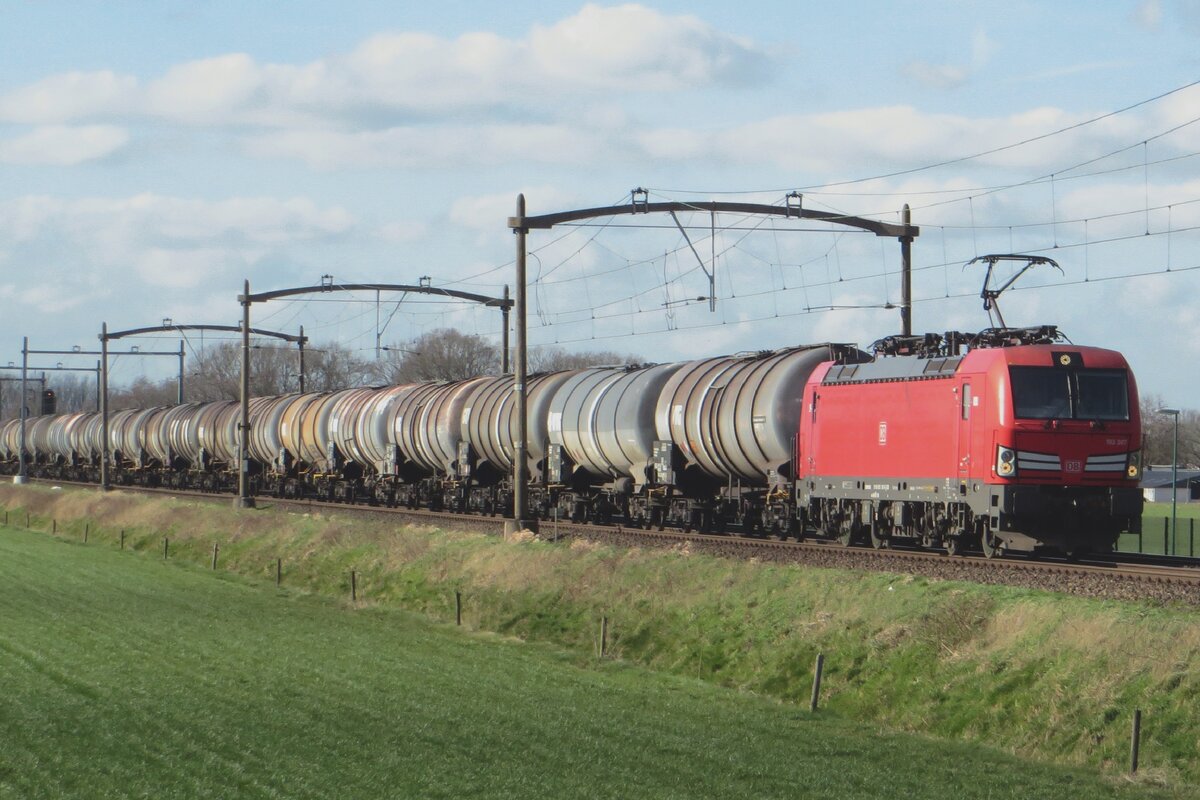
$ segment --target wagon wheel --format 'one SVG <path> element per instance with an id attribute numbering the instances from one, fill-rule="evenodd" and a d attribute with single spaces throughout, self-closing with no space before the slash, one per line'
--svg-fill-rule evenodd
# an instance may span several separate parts
<path id="1" fill-rule="evenodd" d="M 874 549 L 888 549 L 890 546 L 890 535 L 880 530 L 880 527 L 877 523 L 870 526 L 870 538 L 871 544 Z"/>
<path id="2" fill-rule="evenodd" d="M 963 539 L 957 535 L 947 535 L 944 541 L 947 554 L 951 557 L 963 554 L 965 550 Z"/>

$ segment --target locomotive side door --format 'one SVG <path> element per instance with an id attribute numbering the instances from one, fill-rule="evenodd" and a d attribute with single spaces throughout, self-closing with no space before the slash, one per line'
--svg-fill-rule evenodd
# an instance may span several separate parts
<path id="1" fill-rule="evenodd" d="M 962 379 L 957 388 L 957 455 L 958 459 L 957 474 L 960 481 L 967 481 L 971 472 L 972 446 L 974 421 L 978 414 L 978 398 L 970 379 Z"/>

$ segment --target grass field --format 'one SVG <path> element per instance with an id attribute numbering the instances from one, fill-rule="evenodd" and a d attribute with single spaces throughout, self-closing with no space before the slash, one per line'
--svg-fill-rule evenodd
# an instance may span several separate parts
<path id="1" fill-rule="evenodd" d="M 0 798 L 75 798 L 675 797 L 998 798 L 1166 797 L 1166 791 L 1076 770 L 1033 765 L 985 748 L 897 735 L 681 677 L 666 676 L 610 661 L 580 666 L 576 657 L 548 647 L 431 624 L 402 611 L 363 607 L 275 587 L 271 583 L 101 546 L 72 544 L 39 533 L 1 529 L 0 551 Z"/>

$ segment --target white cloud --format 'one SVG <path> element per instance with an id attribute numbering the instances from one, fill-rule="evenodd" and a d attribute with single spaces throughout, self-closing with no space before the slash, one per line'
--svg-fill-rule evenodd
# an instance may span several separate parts
<path id="1" fill-rule="evenodd" d="M 21 304 L 42 313 L 54 314 L 64 312 L 79 307 L 91 298 L 85 294 L 77 291 L 73 291 L 68 287 L 43 285 L 29 288 L 15 292 L 16 299 Z"/>
<path id="2" fill-rule="evenodd" d="M 1133 20 L 1136 25 L 1144 30 L 1153 32 L 1160 30 L 1163 14 L 1161 0 L 1143 0 L 1137 7 L 1133 14 Z"/>
<path id="3" fill-rule="evenodd" d="M 524 194 L 527 202 L 526 215 L 533 216 L 549 213 L 577 206 L 580 201 L 578 197 L 552 185 L 532 186 L 506 193 L 464 197 L 453 202 L 448 213 L 449 221 L 459 228 L 475 231 L 480 242 L 494 238 L 500 229 L 499 224 L 516 214 L 516 198 L 519 193 Z"/>
<path id="4" fill-rule="evenodd" d="M 174 289 L 189 289 L 219 281 L 227 281 L 232 285 L 238 276 L 238 267 L 243 274 L 248 266 L 257 261 L 256 254 L 232 248 L 198 247 L 172 249 L 151 247 L 135 254 L 134 269 L 147 286 Z"/>
<path id="5" fill-rule="evenodd" d="M 383 166 L 421 169 L 472 166 L 488 166 L 519 161 L 538 163 L 569 164 L 606 157 L 610 143 L 600 132 L 584 130 L 566 125 L 542 124 L 485 124 L 474 126 L 399 127 L 382 130 L 347 132 L 327 130 L 297 130 L 248 136 L 243 140 L 247 153 L 262 158 L 296 158 L 317 169 L 360 168 Z"/>
<path id="6" fill-rule="evenodd" d="M 337 126 L 352 118 L 373 123 L 388 117 L 417 117 L 507 106 L 518 108 L 585 93 L 675 90 L 719 84 L 739 84 L 764 75 L 765 55 L 751 43 L 724 33 L 691 15 L 670 16 L 638 4 L 610 7 L 587 5 L 576 14 L 547 27 L 535 26 L 525 38 L 508 39 L 489 33 L 468 33 L 453 39 L 408 31 L 373 35 L 347 54 L 300 64 L 263 64 L 244 54 L 226 54 L 175 65 L 160 77 L 147 81 L 106 71 L 51 76 L 0 97 L 0 120 L 20 123 L 77 121 L 121 116 L 159 118 L 186 124 L 215 124 L 284 127 L 303 122 L 316 127 Z"/>
<path id="7" fill-rule="evenodd" d="M 48 77 L 0 97 L 0 120 L 21 123 L 62 123 L 81 119 L 113 116 L 133 111 L 132 101 L 139 85 L 135 77 L 118 75 L 110 71 L 82 72 L 75 71 Z"/>
<path id="8" fill-rule="evenodd" d="M 232 290 L 238 277 L 258 275 L 271 264 L 298 264 L 313 246 L 333 245 L 355 228 L 355 218 L 339 207 L 320 208 L 310 199 L 237 198 L 209 201 L 145 194 L 122 198 L 89 198 L 70 200 L 47 197 L 23 197 L 0 205 L 0 238 L 10 243 L 10 261 L 36 267 L 40 285 L 70 288 L 93 299 L 112 294 L 126 298 L 152 291 L 170 300 L 173 292 L 225 284 Z"/>
<path id="9" fill-rule="evenodd" d="M 129 142 L 129 134 L 123 128 L 105 125 L 69 126 L 54 125 L 38 127 L 23 135 L 9 140 L 0 140 L 0 163 L 28 165 L 72 166 L 110 156 L 124 148 Z"/>
<path id="10" fill-rule="evenodd" d="M 972 35 L 969 64 L 937 64 L 924 60 L 913 60 L 901 67 L 905 75 L 916 82 L 935 89 L 947 90 L 957 88 L 968 83 L 973 74 L 986 67 L 998 49 L 998 45 L 987 34 L 983 29 L 979 29 Z"/>
<path id="11" fill-rule="evenodd" d="M 264 73 L 249 55 L 231 54 L 223 56 L 185 63 L 171 68 L 166 75 L 150 84 L 146 90 L 142 108 L 148 114 L 191 123 L 227 122 L 237 113 L 263 101 Z"/>
<path id="12" fill-rule="evenodd" d="M 409 221 L 395 221 L 379 226 L 375 231 L 375 235 L 384 241 L 394 244 L 405 244 L 418 240 L 429 233 L 429 226 L 424 223 Z"/>
<path id="13" fill-rule="evenodd" d="M 969 75 L 967 68 L 961 66 L 944 64 L 940 65 L 918 60 L 907 63 L 902 68 L 905 75 L 916 82 L 932 88 L 941 89 L 951 89 L 960 87 L 967 82 Z"/>
<path id="14" fill-rule="evenodd" d="M 650 90 L 670 90 L 717 83 L 739 83 L 757 76 L 766 59 L 750 42 L 722 33 L 694 16 L 686 15 L 670 17 L 640 5 L 630 4 L 608 8 L 588 4 L 576 15 L 549 27 L 535 27 L 529 39 L 534 63 L 542 74 L 557 76 L 572 85 L 623 90 L 634 84 Z"/>

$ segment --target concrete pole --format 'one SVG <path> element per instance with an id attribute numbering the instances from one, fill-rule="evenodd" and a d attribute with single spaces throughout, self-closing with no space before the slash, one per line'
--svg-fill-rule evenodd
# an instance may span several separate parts
<path id="1" fill-rule="evenodd" d="M 252 508 L 256 505 L 250 493 L 249 480 L 248 438 L 249 434 L 250 329 L 250 292 L 248 278 L 244 284 L 244 293 L 240 299 L 243 308 L 242 329 L 241 398 L 241 417 L 239 425 L 238 450 L 238 479 L 239 495 L 235 503 L 236 508 Z"/>
<path id="2" fill-rule="evenodd" d="M 101 371 L 100 375 L 101 389 L 101 436 L 102 444 L 101 451 L 100 484 L 101 491 L 107 491 L 110 485 L 109 464 L 109 428 L 108 424 L 109 416 L 108 391 L 108 345 L 107 322 L 102 324 L 102 331 L 100 335 L 101 345 Z"/>
<path id="3" fill-rule="evenodd" d="M 911 223 L 911 212 L 909 204 L 904 204 L 903 209 L 902 221 L 906 229 L 905 235 L 900 237 L 902 262 L 902 298 L 901 302 L 902 336 L 912 336 L 912 302 L 911 287 L 912 273 L 911 250 L 913 237 L 906 232 Z"/>
<path id="4" fill-rule="evenodd" d="M 517 199 L 515 232 L 517 237 L 516 268 L 517 292 L 516 347 L 514 389 L 516 394 L 517 428 L 514 458 L 514 512 L 512 521 L 506 522 L 506 530 L 515 531 L 525 529 L 537 531 L 537 522 L 528 512 L 528 430 L 526 381 L 527 371 L 526 308 L 526 269 L 527 263 L 526 240 L 528 230 L 525 225 L 525 198 L 521 193 Z"/>
<path id="5" fill-rule="evenodd" d="M 19 406 L 19 459 L 18 472 L 14 479 L 14 484 L 24 484 L 28 481 L 26 451 L 26 422 L 28 414 L 27 401 L 28 337 L 23 337 L 22 354 L 21 383 Z"/>

